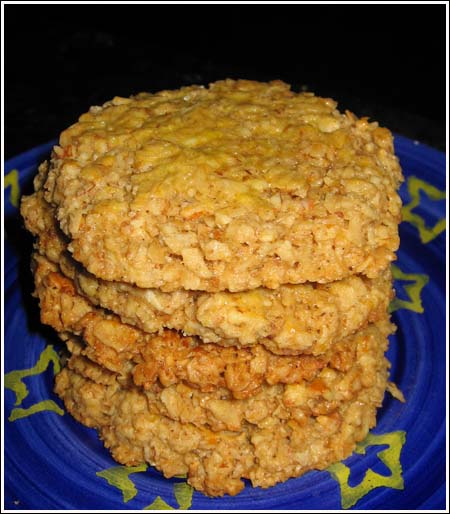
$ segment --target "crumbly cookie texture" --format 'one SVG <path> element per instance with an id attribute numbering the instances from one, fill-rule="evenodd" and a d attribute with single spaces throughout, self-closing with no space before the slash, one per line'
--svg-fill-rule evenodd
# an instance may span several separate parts
<path id="1" fill-rule="evenodd" d="M 335 281 L 354 274 L 362 274 L 373 278 L 392 261 L 399 244 L 398 229 L 401 203 L 396 191 L 402 178 L 390 131 L 348 113 L 340 114 L 333 100 L 320 98 L 310 93 L 295 94 L 281 81 L 266 83 L 226 80 L 212 84 L 207 88 L 195 86 L 152 94 L 143 93 L 131 98 L 115 98 L 101 107 L 94 107 L 61 135 L 59 145 L 55 147 L 47 176 L 41 178 L 47 201 L 56 207 L 59 225 L 70 240 L 69 248 L 75 258 L 97 277 L 168 291 L 181 289 L 236 292 L 261 287 L 276 288 L 283 284 Z"/>
<path id="2" fill-rule="evenodd" d="M 115 316 L 93 306 L 89 301 L 77 294 L 72 282 L 60 274 L 56 266 L 41 256 L 35 256 L 34 260 L 36 291 L 40 304 L 42 322 L 51 326 L 66 340 L 70 338 L 69 350 L 76 355 L 82 355 L 97 363 L 107 370 L 117 373 L 125 380 L 132 381 L 146 390 L 151 390 L 157 383 L 166 388 L 176 384 L 186 384 L 208 393 L 220 389 L 227 389 L 232 398 L 242 399 L 257 395 L 265 385 L 291 384 L 306 380 L 313 380 L 321 370 L 331 363 L 336 369 L 347 369 L 355 354 L 355 343 L 362 331 L 334 343 L 331 350 L 320 356 L 303 355 L 297 356 L 282 356 L 274 354 L 258 344 L 250 348 L 224 347 L 167 330 L 160 334 L 148 334 L 123 323 Z M 376 325 L 385 338 L 392 332 L 393 327 L 386 314 Z M 73 335 L 79 339 L 74 343 Z"/>
<path id="3" fill-rule="evenodd" d="M 164 385 L 156 378 L 155 367 L 158 363 L 151 351 L 143 355 L 144 360 L 127 376 L 109 371 L 77 352 L 68 361 L 69 368 L 101 383 L 110 384 L 114 376 L 122 386 L 132 387 L 136 386 L 145 392 L 153 412 L 183 423 L 191 423 L 197 426 L 207 426 L 214 431 L 242 431 L 248 422 L 263 428 L 268 422 L 267 418 L 284 419 L 306 419 L 311 416 L 328 415 L 336 411 L 342 404 L 354 398 L 358 391 L 374 383 L 373 366 L 384 368 L 387 364 L 383 354 L 387 347 L 386 330 L 391 327 L 385 323 L 373 325 L 336 345 L 335 353 L 330 361 L 317 361 L 302 373 L 292 374 L 290 383 L 276 383 L 269 371 L 266 381 L 250 394 L 237 398 L 224 381 L 221 387 L 213 386 L 214 379 L 200 385 L 186 380 Z M 195 364 L 194 355 L 186 352 L 183 359 Z M 232 365 L 241 364 L 241 372 L 247 371 L 242 365 L 246 361 L 235 359 Z M 172 360 L 177 360 L 180 356 L 173 347 Z M 224 360 L 217 358 L 217 367 L 228 357 L 225 352 Z M 209 364 L 204 353 L 203 359 L 205 367 Z M 210 371 L 212 377 L 216 373 L 213 367 Z M 170 355 L 166 349 L 166 359 Z"/>
<path id="4" fill-rule="evenodd" d="M 40 253 L 59 266 L 63 273 L 74 281 L 78 292 L 94 303 L 119 315 L 122 321 L 150 333 L 157 332 L 164 328 L 179 330 L 188 335 L 199 336 L 205 342 L 212 342 L 223 345 L 253 346 L 260 343 L 273 352 L 286 355 L 304 353 L 318 355 L 326 352 L 335 341 L 347 336 L 384 317 L 392 294 L 390 267 L 373 280 L 357 275 L 327 284 L 285 285 L 276 290 L 262 288 L 236 293 L 226 292 L 208 293 L 182 290 L 166 293 L 156 289 L 144 289 L 121 282 L 112 282 L 99 279 L 82 268 L 67 252 L 67 241 L 55 222 L 54 211 L 44 199 L 41 190 L 23 200 L 21 210 L 26 226 L 38 239 L 36 247 Z"/>
<path id="5" fill-rule="evenodd" d="M 68 411 L 81 423 L 96 428 L 115 460 L 128 466 L 147 462 L 161 470 L 167 478 L 184 473 L 193 487 L 211 496 L 235 495 L 243 488 L 242 478 L 249 478 L 254 486 L 268 487 L 312 469 L 324 469 L 332 463 L 346 458 L 375 424 L 376 410 L 381 404 L 387 387 L 388 361 L 382 356 L 387 344 L 386 337 L 374 326 L 370 326 L 355 340 L 356 356 L 349 370 L 344 372 L 327 367 L 312 382 L 302 381 L 292 385 L 267 387 L 257 396 L 248 400 L 225 400 L 180 386 L 166 388 L 160 394 L 130 385 L 124 386 L 112 375 L 85 359 L 73 358 L 56 378 L 56 392 L 63 400 Z"/>

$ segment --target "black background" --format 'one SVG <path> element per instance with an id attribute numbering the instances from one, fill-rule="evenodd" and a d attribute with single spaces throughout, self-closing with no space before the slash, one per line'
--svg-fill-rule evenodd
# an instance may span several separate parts
<path id="1" fill-rule="evenodd" d="M 92 105 L 101 104 L 116 95 L 128 96 L 141 91 L 155 91 L 192 84 L 204 84 L 227 77 L 263 80 L 281 79 L 292 84 L 294 90 L 307 89 L 321 96 L 330 96 L 337 100 L 341 110 L 348 109 L 360 116 L 369 116 L 395 132 L 442 149 L 445 145 L 445 5 L 117 5 L 5 5 L 5 92 L 6 120 L 5 153 L 7 158 L 53 138 Z"/>

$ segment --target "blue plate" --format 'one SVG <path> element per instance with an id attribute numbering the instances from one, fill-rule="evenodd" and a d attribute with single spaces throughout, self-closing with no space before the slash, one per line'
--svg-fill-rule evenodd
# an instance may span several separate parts
<path id="1" fill-rule="evenodd" d="M 62 404 L 52 391 L 54 374 L 58 368 L 57 353 L 61 347 L 53 332 L 39 324 L 37 301 L 31 297 L 32 285 L 29 263 L 31 239 L 23 229 L 17 208 L 20 195 L 31 191 L 32 183 L 38 164 L 47 157 L 54 142 L 36 148 L 8 161 L 5 166 L 5 310 L 4 314 L 5 412 L 5 508 L 10 509 L 115 509 L 172 508 L 202 510 L 295 510 L 352 508 L 361 509 L 444 509 L 446 504 L 445 441 L 446 384 L 445 293 L 445 155 L 430 148 L 399 136 L 395 138 L 396 151 L 401 161 L 406 180 L 400 191 L 404 204 L 404 222 L 400 225 L 401 245 L 393 271 L 396 281 L 397 296 L 392 305 L 393 317 L 399 329 L 392 338 L 388 355 L 392 363 L 391 377 L 404 393 L 407 401 L 402 403 L 387 395 L 378 416 L 378 424 L 369 437 L 349 459 L 325 471 L 308 473 L 267 490 L 247 486 L 239 496 L 211 499 L 193 491 L 182 478 L 168 480 L 151 468 L 124 468 L 113 461 L 94 431 L 79 424 L 64 412 Z"/>

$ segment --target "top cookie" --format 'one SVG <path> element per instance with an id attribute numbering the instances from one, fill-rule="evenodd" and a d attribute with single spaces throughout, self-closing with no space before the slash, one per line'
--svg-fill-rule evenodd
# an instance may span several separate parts
<path id="1" fill-rule="evenodd" d="M 140 287 L 172 291 L 180 288 L 209 291 L 242 291 L 262 286 L 274 289 L 286 283 L 331 282 L 359 272 L 373 278 L 393 260 L 399 243 L 398 232 L 401 203 L 396 191 L 402 178 L 390 131 L 350 113 L 340 114 L 333 100 L 319 98 L 310 93 L 295 94 L 281 81 L 266 83 L 226 80 L 212 84 L 207 88 L 195 86 L 152 94 L 143 93 L 129 99 L 115 98 L 101 107 L 93 107 L 61 135 L 59 146 L 55 147 L 44 187 L 46 199 L 56 207 L 59 224 L 71 241 L 69 248 L 75 258 L 99 278 L 133 283 Z"/>

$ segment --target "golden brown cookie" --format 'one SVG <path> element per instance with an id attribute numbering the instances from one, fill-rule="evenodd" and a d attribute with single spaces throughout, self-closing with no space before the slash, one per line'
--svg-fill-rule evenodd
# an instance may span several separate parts
<path id="1" fill-rule="evenodd" d="M 53 210 L 43 198 L 42 192 L 38 192 L 22 201 L 22 212 L 27 227 L 38 239 L 36 246 L 38 251 L 60 267 L 63 273 L 74 281 L 78 292 L 94 303 L 117 314 L 124 323 L 130 324 L 150 333 L 158 332 L 164 328 L 179 330 L 185 334 L 200 337 L 203 341 L 228 346 L 236 345 L 244 347 L 261 344 L 274 353 L 292 355 L 303 353 L 317 355 L 324 353 L 334 342 L 363 328 L 369 323 L 384 318 L 392 296 L 391 273 L 389 268 L 373 279 L 355 275 L 339 281 L 326 284 L 306 284 L 281 286 L 278 290 L 263 288 L 235 293 L 225 292 L 209 293 L 180 290 L 168 293 L 155 289 L 144 289 L 121 282 L 111 282 L 100 279 L 89 273 L 74 261 L 67 250 L 66 239 L 56 224 Z"/>
<path id="2" fill-rule="evenodd" d="M 96 428 L 115 460 L 124 465 L 136 465 L 146 461 L 163 472 L 166 477 L 187 474 L 188 482 L 198 490 L 212 496 L 235 495 L 243 488 L 242 478 L 249 478 L 254 486 L 268 487 L 289 478 L 299 476 L 311 469 L 322 469 L 349 456 L 358 441 L 362 441 L 376 421 L 376 410 L 381 404 L 387 387 L 388 363 L 382 355 L 387 339 L 370 326 L 359 344 L 359 364 L 344 374 L 328 369 L 311 383 L 269 387 L 256 398 L 244 401 L 209 399 L 203 394 L 203 402 L 197 402 L 201 394 L 193 390 L 192 398 L 176 392 L 176 386 L 164 389 L 157 400 L 153 394 L 136 387 L 122 386 L 116 381 L 111 383 L 100 369 L 85 370 L 91 366 L 87 361 L 63 369 L 56 379 L 56 392 L 63 400 L 68 411 L 81 423 Z M 219 422 L 236 430 L 213 430 L 221 427 Z M 190 405 L 192 412 L 185 411 Z"/>
<path id="3" fill-rule="evenodd" d="M 283 284 L 336 281 L 354 274 L 362 274 L 373 278 L 390 264 L 399 245 L 398 230 L 401 203 L 396 191 L 402 179 L 401 169 L 393 151 L 393 140 L 390 131 L 348 113 L 340 114 L 333 100 L 316 97 L 311 93 L 294 93 L 282 82 L 261 83 L 242 80 L 225 80 L 206 87 L 195 86 L 152 94 L 143 93 L 131 98 L 115 98 L 101 107 L 93 107 L 61 135 L 59 145 L 54 148 L 48 175 L 43 184 L 46 200 L 56 207 L 60 226 L 70 240 L 69 248 L 74 258 L 99 278 L 164 290 L 242 291 L 261 287 L 276 288 Z"/>

